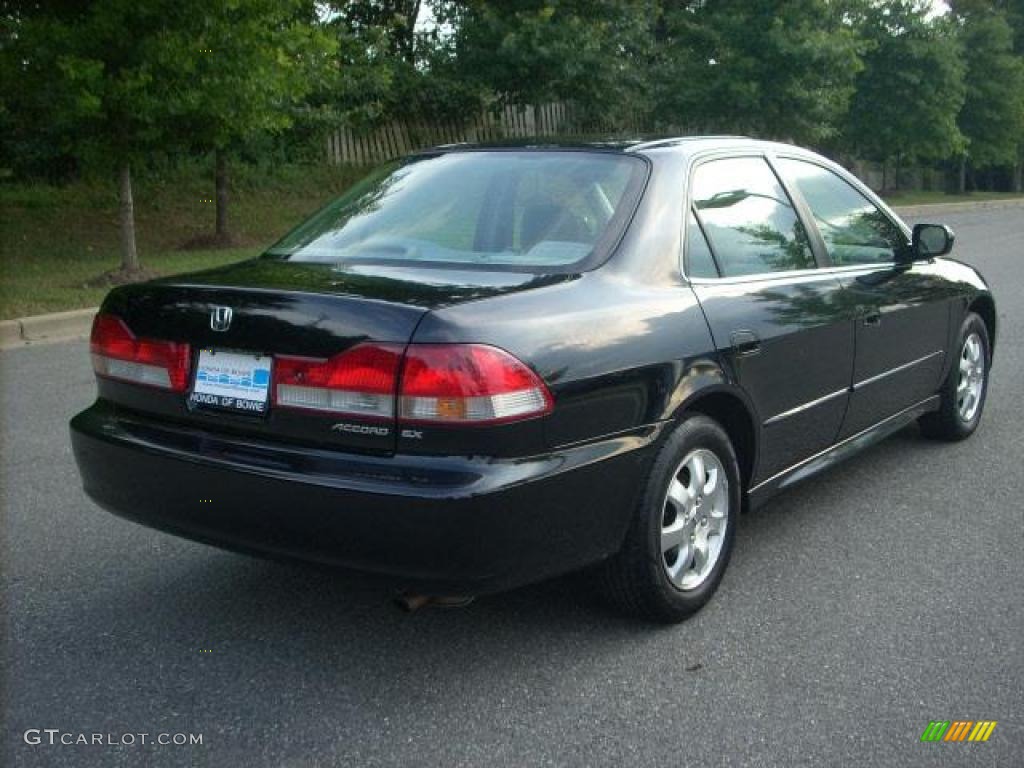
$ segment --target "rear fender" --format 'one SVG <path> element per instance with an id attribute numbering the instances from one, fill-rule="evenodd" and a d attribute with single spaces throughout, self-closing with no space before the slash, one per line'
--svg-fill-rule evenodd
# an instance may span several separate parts
<path id="1" fill-rule="evenodd" d="M 757 473 L 761 442 L 761 420 L 753 403 L 744 391 L 730 381 L 721 367 L 690 372 L 681 380 L 677 395 L 679 404 L 671 414 L 671 422 L 680 423 L 690 414 L 703 413 L 718 422 L 728 434 L 737 454 L 740 465 L 745 490 Z"/>

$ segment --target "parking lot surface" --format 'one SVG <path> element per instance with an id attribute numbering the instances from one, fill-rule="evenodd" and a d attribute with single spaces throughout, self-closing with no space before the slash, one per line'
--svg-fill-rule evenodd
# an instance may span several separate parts
<path id="1" fill-rule="evenodd" d="M 913 427 L 742 518 L 733 561 L 717 596 L 701 614 L 679 627 L 651 627 L 620 618 L 595 597 L 584 574 L 480 600 L 467 609 L 403 614 L 391 605 L 392 584 L 359 575 L 237 556 L 137 526 L 100 511 L 82 494 L 67 435 L 67 420 L 94 398 L 94 384 L 85 343 L 41 346 L 0 353 L 0 508 L 2 512 L 2 764 L 10 766 L 353 766 L 714 765 L 747 766 L 1019 766 L 1024 764 L 1024 343 L 1024 215 L 1012 209 L 948 215 L 958 235 L 957 256 L 979 267 L 995 289 L 1000 324 L 992 382 L 983 423 L 973 439 L 956 445 L 926 442 Z M 987 744 L 919 742 L 930 720 L 998 720 Z M 60 744 L 60 734 L 101 734 L 107 742 L 133 733 L 135 744 Z M 151 743 L 161 734 L 201 734 L 202 745 L 140 744 L 143 732 Z"/>

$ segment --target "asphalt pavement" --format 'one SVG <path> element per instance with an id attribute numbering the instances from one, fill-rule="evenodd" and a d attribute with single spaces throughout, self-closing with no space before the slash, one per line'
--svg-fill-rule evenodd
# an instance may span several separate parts
<path id="1" fill-rule="evenodd" d="M 958 234 L 958 256 L 979 266 L 996 290 L 1000 328 L 986 413 L 977 435 L 960 445 L 927 442 L 912 428 L 776 499 L 769 506 L 742 519 L 734 558 L 718 594 L 704 611 L 683 625 L 667 628 L 640 625 L 605 608 L 580 575 L 480 600 L 467 609 L 404 614 L 391 605 L 392 585 L 370 577 L 233 555 L 128 523 L 96 508 L 81 492 L 68 441 L 66 421 L 94 398 L 93 378 L 83 342 L 0 352 L 0 509 L 2 513 L 2 764 L 9 766 L 553 766 L 652 765 L 675 766 L 1024 766 L 1024 353 L 1024 219 L 1018 211 L 995 210 L 946 216 Z M 998 720 L 987 743 L 921 743 L 918 739 L 930 720 Z M 201 735 L 201 745 L 155 744 L 160 735 Z"/>

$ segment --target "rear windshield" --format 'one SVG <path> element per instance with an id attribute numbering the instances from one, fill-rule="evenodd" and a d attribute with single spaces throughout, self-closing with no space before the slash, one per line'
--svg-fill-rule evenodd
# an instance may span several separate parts
<path id="1" fill-rule="evenodd" d="M 535 151 L 458 151 L 420 158 L 379 169 L 270 248 L 267 255 L 296 261 L 338 264 L 404 262 L 469 265 L 539 271 L 563 269 L 604 253 L 614 245 L 634 208 L 646 174 L 646 164 L 638 158 L 609 152 Z"/>

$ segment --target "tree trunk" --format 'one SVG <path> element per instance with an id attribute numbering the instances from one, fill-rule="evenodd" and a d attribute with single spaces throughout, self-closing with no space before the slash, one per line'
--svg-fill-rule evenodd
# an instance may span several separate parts
<path id="1" fill-rule="evenodd" d="M 120 172 L 119 197 L 119 222 L 120 246 L 122 269 L 128 272 L 133 272 L 138 270 L 140 266 L 136 246 L 133 202 L 130 169 L 130 164 L 126 161 L 122 166 Z"/>
<path id="2" fill-rule="evenodd" d="M 1024 161 L 1018 161 L 1014 167 L 1012 188 L 1014 193 L 1019 193 L 1024 192 Z"/>
<path id="3" fill-rule="evenodd" d="M 888 182 L 888 159 L 882 160 L 882 188 L 881 190 L 883 194 L 889 191 Z"/>
<path id="4" fill-rule="evenodd" d="M 958 180 L 957 185 L 957 192 L 962 195 L 966 193 L 967 164 L 967 160 L 966 156 L 961 156 L 959 164 Z"/>
<path id="5" fill-rule="evenodd" d="M 420 10 L 421 0 L 406 0 L 406 2 L 396 4 L 395 9 L 403 19 L 401 27 L 396 31 L 392 49 L 396 53 L 411 66 L 415 66 L 416 62 L 415 57 L 416 25 Z"/>
<path id="6" fill-rule="evenodd" d="M 227 240 L 229 236 L 227 218 L 228 196 L 228 179 L 227 162 L 224 150 L 218 148 L 215 153 L 216 225 L 216 235 L 219 240 Z"/>
<path id="7" fill-rule="evenodd" d="M 895 164 L 894 168 L 892 190 L 897 192 L 900 188 L 901 182 L 900 175 L 901 177 L 901 155 L 897 154 L 895 158 Z"/>

